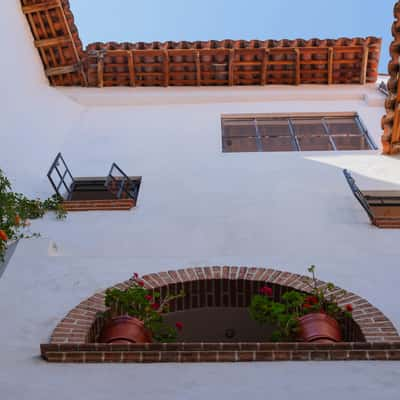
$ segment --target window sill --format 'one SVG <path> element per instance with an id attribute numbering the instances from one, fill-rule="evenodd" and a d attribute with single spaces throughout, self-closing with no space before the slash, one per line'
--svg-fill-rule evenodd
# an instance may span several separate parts
<path id="1" fill-rule="evenodd" d="M 63 201 L 62 204 L 66 211 L 70 212 L 95 211 L 126 211 L 131 209 L 136 206 L 136 201 L 132 199 L 114 199 L 110 200 L 89 200 Z"/>
<path id="2" fill-rule="evenodd" d="M 99 344 L 95 343 L 81 344 L 41 344 L 42 357 L 48 362 L 69 363 L 121 363 L 200 362 L 241 362 L 264 361 L 368 361 L 374 360 L 387 361 L 400 360 L 400 342 L 378 342 L 374 343 L 358 342 L 351 343 L 346 342 L 327 344 L 299 343 L 159 343 L 137 344 Z"/>

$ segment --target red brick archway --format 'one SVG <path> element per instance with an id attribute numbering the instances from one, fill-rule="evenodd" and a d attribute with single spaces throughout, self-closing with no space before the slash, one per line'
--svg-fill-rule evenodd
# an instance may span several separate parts
<path id="1" fill-rule="evenodd" d="M 103 324 L 102 314 L 105 310 L 104 291 L 92 296 L 70 311 L 54 330 L 49 344 L 42 345 L 42 355 L 49 361 L 182 361 L 212 361 L 200 358 L 202 353 L 213 354 L 213 360 L 242 361 L 240 356 L 248 347 L 253 349 L 252 355 L 247 354 L 247 358 L 256 360 L 258 352 L 269 352 L 267 356 L 277 360 L 275 353 L 279 353 L 282 359 L 297 359 L 292 355 L 303 347 L 301 358 L 312 359 L 312 352 L 317 354 L 321 346 L 297 343 L 284 343 L 280 344 L 270 343 L 226 343 L 212 344 L 202 343 L 129 345 L 106 345 L 95 343 Z M 221 306 L 240 307 L 247 307 L 251 297 L 266 282 L 272 287 L 276 300 L 288 289 L 294 289 L 305 292 L 309 290 L 301 275 L 264 268 L 230 267 L 207 267 L 191 268 L 145 275 L 143 279 L 147 288 L 160 292 L 162 297 L 168 293 L 178 293 L 182 288 L 187 295 L 171 304 L 171 312 L 200 307 L 217 307 Z M 381 352 L 379 359 L 400 358 L 400 338 L 394 326 L 384 314 L 366 300 L 353 293 L 337 288 L 338 292 L 343 292 L 339 298 L 339 305 L 343 306 L 350 303 L 354 306 L 353 318 L 348 328 L 348 342 L 322 347 L 326 353 L 323 359 L 338 359 L 331 355 L 336 351 L 344 359 L 358 357 L 364 359 L 377 359 L 372 355 Z M 114 286 L 122 289 L 130 286 L 133 282 L 129 280 Z M 182 352 L 187 353 L 189 348 L 193 354 L 189 359 L 182 359 Z M 229 347 L 230 360 L 226 359 Z M 320 286 L 327 285 L 321 281 Z M 363 355 L 357 354 L 361 351 Z"/>

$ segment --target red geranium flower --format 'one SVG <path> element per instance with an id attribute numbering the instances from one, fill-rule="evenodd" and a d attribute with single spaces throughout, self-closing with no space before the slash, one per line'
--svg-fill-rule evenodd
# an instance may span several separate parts
<path id="1" fill-rule="evenodd" d="M 307 303 L 304 303 L 303 306 L 303 308 L 307 309 L 311 308 L 311 305 Z"/>
<path id="2" fill-rule="evenodd" d="M 183 328 L 183 323 L 181 322 L 176 322 L 175 326 L 176 326 L 177 329 L 181 331 Z"/>
<path id="3" fill-rule="evenodd" d="M 145 298 L 147 301 L 152 301 L 153 300 L 153 296 L 151 295 L 146 295 Z"/>
<path id="4" fill-rule="evenodd" d="M 4 241 L 7 241 L 8 239 L 8 237 L 5 231 L 4 230 L 0 230 L 0 239 Z"/>
<path id="5" fill-rule="evenodd" d="M 314 305 L 318 303 L 318 298 L 315 296 L 308 296 L 305 300 L 305 302 L 311 304 L 309 305 Z"/>
<path id="6" fill-rule="evenodd" d="M 158 303 L 152 303 L 151 306 L 153 310 L 158 310 L 160 306 Z"/>
<path id="7" fill-rule="evenodd" d="M 346 311 L 351 312 L 353 311 L 353 307 L 352 304 L 348 304 L 345 306 L 346 310 Z"/>
<path id="8" fill-rule="evenodd" d="M 271 297 L 273 293 L 272 288 L 268 287 L 269 286 L 265 286 L 261 288 L 260 291 L 261 294 Z"/>
<path id="9" fill-rule="evenodd" d="M 143 287 L 145 285 L 144 281 L 138 281 L 136 282 L 139 286 Z"/>

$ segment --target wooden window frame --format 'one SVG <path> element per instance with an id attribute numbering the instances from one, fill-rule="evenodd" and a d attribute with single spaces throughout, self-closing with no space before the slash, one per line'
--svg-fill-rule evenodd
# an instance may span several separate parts
<path id="1" fill-rule="evenodd" d="M 371 137 L 357 112 L 331 112 L 327 113 L 278 113 L 260 114 L 256 113 L 252 114 L 221 114 L 221 121 L 222 143 L 222 152 L 227 153 L 254 152 L 285 152 L 308 151 L 358 151 L 377 150 L 378 148 Z M 360 134 L 359 136 L 365 140 L 365 145 L 369 148 L 349 149 L 341 149 L 338 140 L 339 135 L 332 133 L 329 123 L 329 119 L 353 119 Z M 243 135 L 243 140 L 254 138 L 253 149 L 240 150 L 240 142 L 239 145 L 239 150 L 229 150 L 224 142 L 229 142 L 234 136 L 225 135 L 225 123 L 231 121 L 248 121 L 254 121 L 254 135 L 249 136 Z M 286 135 L 260 135 L 257 121 L 287 121 L 288 130 Z M 321 123 L 320 126 L 323 130 L 323 134 L 311 134 L 307 135 L 296 133 L 295 123 L 301 120 L 313 120 Z M 263 148 L 266 144 L 261 143 L 268 138 L 276 138 L 280 136 L 283 137 L 291 138 L 290 149 L 279 150 L 279 143 L 275 150 L 270 150 Z M 332 148 L 328 149 L 315 149 L 301 148 L 302 145 L 299 139 L 315 139 L 317 138 L 328 138 L 327 144 Z"/>

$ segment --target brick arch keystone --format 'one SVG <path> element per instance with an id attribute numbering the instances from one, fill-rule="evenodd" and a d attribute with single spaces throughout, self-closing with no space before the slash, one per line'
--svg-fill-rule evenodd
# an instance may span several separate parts
<path id="1" fill-rule="evenodd" d="M 293 289 L 308 293 L 310 288 L 304 283 L 304 276 L 272 269 L 228 266 L 220 267 L 216 266 L 181 269 L 173 271 L 154 273 L 143 276 L 145 287 L 151 290 L 160 292 L 162 297 L 168 293 L 178 293 L 182 288 L 186 294 L 184 298 L 176 300 L 171 305 L 171 312 L 200 307 L 221 306 L 227 306 L 246 307 L 249 303 L 251 296 L 258 291 L 260 287 L 266 283 L 271 285 L 276 300 L 287 290 Z M 69 312 L 56 327 L 51 336 L 50 344 L 85 344 L 95 342 L 102 328 L 104 321 L 102 314 L 106 309 L 104 304 L 105 290 L 95 294 L 82 302 Z M 353 320 L 363 339 L 368 343 L 381 342 L 400 342 L 400 336 L 391 321 L 377 308 L 361 297 L 353 293 L 337 288 L 337 292 L 343 292 L 338 299 L 338 304 L 342 307 L 350 303 L 354 306 Z M 113 287 L 125 290 L 132 285 L 133 280 L 128 280 Z M 323 287 L 327 282 L 319 281 L 319 286 Z"/>

